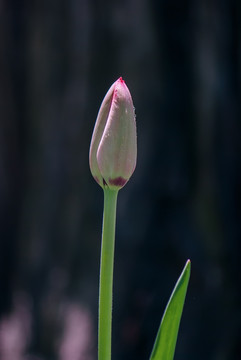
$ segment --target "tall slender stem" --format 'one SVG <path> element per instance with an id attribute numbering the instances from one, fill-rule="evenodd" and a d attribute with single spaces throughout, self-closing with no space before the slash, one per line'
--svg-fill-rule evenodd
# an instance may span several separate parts
<path id="1" fill-rule="evenodd" d="M 99 318 L 98 341 L 98 360 L 111 360 L 111 340 L 112 318 L 112 303 L 113 281 L 114 255 L 115 239 L 116 208 L 118 190 L 111 190 L 107 188 L 104 191 L 104 203 L 103 226 L 102 238 L 101 255 L 100 274 L 99 297 Z"/>

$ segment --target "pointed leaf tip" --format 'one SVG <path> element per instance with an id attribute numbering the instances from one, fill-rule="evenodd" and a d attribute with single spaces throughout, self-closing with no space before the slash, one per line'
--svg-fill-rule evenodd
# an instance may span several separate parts
<path id="1" fill-rule="evenodd" d="M 163 316 L 157 335 L 151 355 L 150 360 L 173 360 L 176 344 L 179 327 L 186 295 L 187 287 L 189 282 L 191 266 L 191 261 L 188 259 L 180 276 L 175 286 L 168 303 Z"/>

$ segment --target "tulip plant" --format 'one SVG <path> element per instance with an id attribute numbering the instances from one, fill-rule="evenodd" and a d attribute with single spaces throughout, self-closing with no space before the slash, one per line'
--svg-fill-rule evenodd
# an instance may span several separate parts
<path id="1" fill-rule="evenodd" d="M 104 206 L 100 269 L 99 300 L 98 348 L 98 360 L 111 360 L 112 304 L 113 278 L 115 235 L 116 211 L 118 191 L 127 183 L 134 171 L 136 165 L 137 151 L 136 123 L 134 109 L 131 94 L 123 79 L 119 78 L 109 89 L 100 107 L 91 141 L 89 157 L 90 169 L 94 178 L 104 191 Z M 151 355 L 149 360 L 172 360 L 174 355 L 178 331 L 190 275 L 190 260 L 188 260 L 178 280 L 170 298 L 164 313 L 157 335 Z"/>

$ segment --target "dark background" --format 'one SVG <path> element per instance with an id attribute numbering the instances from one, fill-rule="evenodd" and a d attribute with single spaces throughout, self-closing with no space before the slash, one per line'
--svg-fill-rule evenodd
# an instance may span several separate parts
<path id="1" fill-rule="evenodd" d="M 241 14 L 240 1 L 219 0 L 159 1 L 155 0 L 105 1 L 71 0 L 2 0 L 0 4 L 0 289 L 0 360 L 97 360 L 97 317 L 100 243 L 103 199 L 102 190 L 91 177 L 88 162 L 89 144 L 99 106 L 110 85 L 120 76 L 124 78 L 132 94 L 137 116 L 138 144 L 138 163 L 133 177 L 119 195 L 117 221 L 113 323 L 113 359 L 118 360 L 148 359 L 163 312 L 173 287 L 187 259 L 192 260 L 192 272 L 175 355 L 175 360 L 241 360 L 241 248 L 240 219 L 241 215 L 240 98 L 241 52 Z"/>

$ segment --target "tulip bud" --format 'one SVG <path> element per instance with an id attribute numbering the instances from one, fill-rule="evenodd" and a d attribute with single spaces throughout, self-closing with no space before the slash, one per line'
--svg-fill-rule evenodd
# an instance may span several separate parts
<path id="1" fill-rule="evenodd" d="M 91 141 L 89 159 L 91 172 L 96 181 L 104 188 L 108 187 L 111 189 L 119 189 L 123 187 L 129 179 L 134 171 L 136 164 L 137 150 L 136 125 L 134 109 L 132 99 L 129 90 L 121 76 L 109 89 L 100 107 Z"/>

